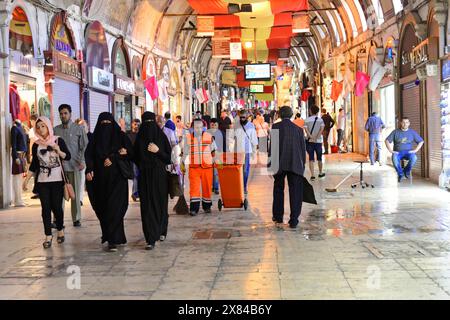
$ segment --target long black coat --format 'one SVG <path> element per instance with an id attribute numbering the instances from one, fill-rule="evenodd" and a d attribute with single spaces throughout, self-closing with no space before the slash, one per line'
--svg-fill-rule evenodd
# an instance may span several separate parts
<path id="1" fill-rule="evenodd" d="M 269 169 L 274 175 L 283 172 L 291 172 L 303 176 L 305 171 L 306 153 L 306 144 L 303 130 L 288 119 L 285 119 L 281 122 L 277 123 L 272 126 L 271 135 L 271 140 L 270 153 L 269 153 L 271 164 Z"/>

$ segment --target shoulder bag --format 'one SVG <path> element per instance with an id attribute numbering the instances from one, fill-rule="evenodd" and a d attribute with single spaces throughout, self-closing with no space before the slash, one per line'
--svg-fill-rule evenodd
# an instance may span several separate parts
<path id="1" fill-rule="evenodd" d="M 318 120 L 318 118 L 317 116 L 315 120 L 311 131 L 310 134 L 312 137 L 312 135 L 314 132 L 315 127 Z M 309 137 L 306 139 L 307 144 L 308 142 L 309 144 L 311 137 Z"/>
<path id="2" fill-rule="evenodd" d="M 64 185 L 64 197 L 65 201 L 74 200 L 75 200 L 76 197 L 75 192 L 73 187 L 70 183 L 65 174 L 64 167 L 62 163 L 63 160 L 60 157 L 58 158 L 60 163 L 61 169 Z"/>
<path id="3" fill-rule="evenodd" d="M 129 180 L 133 180 L 134 178 L 134 172 L 131 161 L 127 159 L 122 158 L 119 154 L 116 158 L 119 169 L 120 172 L 123 177 Z"/>

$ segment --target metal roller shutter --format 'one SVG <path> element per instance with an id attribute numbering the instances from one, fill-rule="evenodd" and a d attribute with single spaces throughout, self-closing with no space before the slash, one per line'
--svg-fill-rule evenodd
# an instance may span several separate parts
<path id="1" fill-rule="evenodd" d="M 420 104 L 420 87 L 413 82 L 408 84 L 403 85 L 402 94 L 402 112 L 404 117 L 408 117 L 411 124 L 410 128 L 414 130 L 419 134 L 421 134 L 421 127 Z M 414 173 L 423 176 L 422 167 L 422 152 L 417 153 L 418 160 L 416 165 L 413 170 Z"/>
<path id="2" fill-rule="evenodd" d="M 69 104 L 72 108 L 72 120 L 74 121 L 77 119 L 81 118 L 81 114 L 80 110 L 81 106 L 80 91 L 80 85 L 76 83 L 61 79 L 55 77 L 55 81 L 53 85 L 53 116 L 54 126 L 61 124 L 58 109 L 61 104 Z"/>
<path id="3" fill-rule="evenodd" d="M 99 93 L 94 91 L 89 91 L 89 121 L 90 131 L 93 132 L 95 127 L 96 126 L 99 115 L 103 112 L 108 112 L 110 111 L 109 104 L 109 96 L 106 94 Z"/>
<path id="4" fill-rule="evenodd" d="M 434 181 L 438 183 L 442 168 L 442 152 L 441 139 L 442 141 L 441 126 L 440 101 L 440 81 L 439 77 L 429 77 L 426 82 L 427 86 L 427 105 L 428 127 L 428 138 L 426 139 L 429 146 L 429 172 L 430 178 Z"/>

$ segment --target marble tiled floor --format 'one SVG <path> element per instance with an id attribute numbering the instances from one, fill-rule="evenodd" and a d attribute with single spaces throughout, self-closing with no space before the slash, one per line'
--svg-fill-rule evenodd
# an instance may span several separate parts
<path id="1" fill-rule="evenodd" d="M 202 214 L 197 217 L 171 215 L 168 241 L 158 244 L 155 251 L 145 251 L 138 204 L 131 203 L 126 219 L 126 228 L 129 244 L 115 253 L 105 252 L 100 244 L 99 225 L 88 203 L 83 208 L 83 227 L 75 230 L 71 225 L 70 216 L 66 215 L 66 243 L 62 246 L 56 244 L 48 251 L 42 249 L 43 231 L 38 203 L 30 200 L 27 208 L 0 211 L 0 299 L 450 299 L 450 194 L 431 183 L 415 177 L 412 183 L 408 181 L 398 184 L 392 167 L 366 167 L 366 179 L 375 184 L 376 189 L 352 190 L 348 181 L 336 194 L 325 193 L 325 188 L 334 186 L 352 170 L 356 168 L 355 155 L 334 155 L 327 158 L 327 177 L 314 183 L 319 204 L 315 206 L 304 204 L 301 226 L 296 230 L 276 229 L 271 221 L 272 191 L 273 180 L 258 169 L 254 169 L 250 184 L 249 211 L 226 209 L 219 214 L 215 205 L 212 216 Z M 225 239 L 194 239 L 195 231 L 222 231 L 232 236 Z M 359 178 L 356 170 L 353 181 Z"/>

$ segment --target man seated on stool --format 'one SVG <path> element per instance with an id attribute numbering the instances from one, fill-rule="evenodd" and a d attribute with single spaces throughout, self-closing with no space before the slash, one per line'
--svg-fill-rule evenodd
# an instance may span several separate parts
<path id="1" fill-rule="evenodd" d="M 388 150 L 392 155 L 393 164 L 398 174 L 398 182 L 400 183 L 403 177 L 403 176 L 408 179 L 410 177 L 412 168 L 417 163 L 417 157 L 416 153 L 420 151 L 424 143 L 423 138 L 415 131 L 409 128 L 410 126 L 409 118 L 403 117 L 399 129 L 394 130 L 387 138 L 385 142 Z M 408 165 L 403 169 L 401 163 L 402 159 L 408 161 Z M 418 145 L 413 150 L 413 141 Z M 392 150 L 392 143 L 394 144 L 394 148 Z"/>

